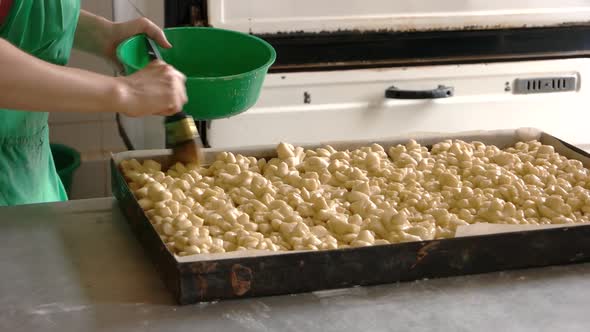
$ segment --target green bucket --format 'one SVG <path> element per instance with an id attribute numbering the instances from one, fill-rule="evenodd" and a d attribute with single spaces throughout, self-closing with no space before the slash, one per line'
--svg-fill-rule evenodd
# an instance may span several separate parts
<path id="1" fill-rule="evenodd" d="M 263 40 L 254 36 L 234 31 L 203 27 L 181 27 L 163 29 L 173 48 L 160 50 L 163 60 L 187 76 L 186 87 L 189 100 L 183 110 L 198 120 L 209 120 L 229 117 L 244 112 L 256 103 L 265 77 L 269 68 L 276 60 L 276 52 L 270 44 Z M 146 39 L 144 35 L 137 35 L 123 42 L 117 47 L 117 55 L 124 67 L 127 74 L 131 74 L 147 65 L 150 61 L 147 51 Z"/>
<path id="2" fill-rule="evenodd" d="M 58 174 L 67 192 L 68 196 L 70 196 L 73 176 L 76 170 L 79 168 L 81 161 L 79 152 L 67 146 L 60 144 L 55 144 L 51 143 L 50 147 L 56 168 Z"/>

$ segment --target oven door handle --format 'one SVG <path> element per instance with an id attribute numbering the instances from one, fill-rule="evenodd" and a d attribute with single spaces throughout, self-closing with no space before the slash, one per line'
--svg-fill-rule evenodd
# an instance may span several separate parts
<path id="1" fill-rule="evenodd" d="M 454 88 L 441 85 L 440 84 L 437 88 L 429 90 L 403 90 L 396 87 L 392 86 L 385 90 L 385 97 L 391 99 L 429 99 L 448 98 L 454 96 Z"/>

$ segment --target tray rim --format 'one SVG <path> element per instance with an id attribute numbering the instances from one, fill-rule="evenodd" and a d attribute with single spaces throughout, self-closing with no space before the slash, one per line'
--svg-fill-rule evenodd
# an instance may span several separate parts
<path id="1" fill-rule="evenodd" d="M 169 251 L 161 239 L 132 194 L 118 165 L 121 160 L 141 156 L 147 158 L 170 156 L 171 150 L 146 150 L 144 151 L 130 151 L 111 154 L 111 174 L 113 190 L 125 218 L 148 253 L 157 265 L 161 265 L 160 272 L 172 270 L 176 271 L 178 279 L 173 281 L 174 277 L 163 277 L 180 303 L 194 303 L 198 297 L 202 300 L 210 299 L 206 295 L 187 297 L 183 290 L 186 286 L 186 278 L 192 279 L 196 278 L 200 282 L 220 273 L 218 269 L 210 268 L 214 266 L 254 265 L 268 261 L 275 261 L 281 258 L 285 260 L 286 267 L 292 261 L 309 259 L 320 255 L 333 256 L 353 256 L 360 253 L 383 252 L 400 252 L 410 248 L 421 250 L 438 246 L 442 243 L 450 245 L 466 243 L 475 243 L 495 240 L 502 241 L 519 237 L 532 238 L 544 235 L 553 237 L 566 232 L 574 234 L 590 233 L 590 224 L 570 224 L 555 228 L 497 233 L 420 241 L 389 244 L 358 248 L 348 248 L 320 251 L 312 251 L 284 252 L 251 256 L 221 257 L 213 259 L 184 261 Z M 427 138 L 442 140 L 481 134 L 512 134 L 540 139 L 551 140 L 562 145 L 574 153 L 590 160 L 590 154 L 570 144 L 540 130 L 532 128 L 521 128 L 514 130 L 480 131 L 449 134 L 432 133 Z M 210 155 L 223 151 L 235 151 L 240 149 L 204 149 Z M 341 141 L 336 143 L 304 144 L 303 147 L 320 146 L 327 144 L 343 144 Z M 161 251 L 164 247 L 165 253 L 158 258 L 152 253 L 157 249 Z M 367 140 L 354 143 L 361 145 L 380 140 Z M 261 147 L 265 150 L 274 149 L 276 145 Z M 130 221 L 130 215 L 135 215 L 140 220 Z M 147 229 L 147 234 L 137 230 L 142 226 Z M 580 262 L 590 258 L 590 252 L 587 259 L 584 254 L 579 260 Z M 244 150 L 260 149 L 260 147 L 248 147 Z M 236 294 L 236 297 L 251 296 L 246 294 Z M 412 139 L 404 136 L 395 139 Z M 493 268 L 489 271 L 502 270 Z M 275 268 L 280 265 L 276 263 Z"/>

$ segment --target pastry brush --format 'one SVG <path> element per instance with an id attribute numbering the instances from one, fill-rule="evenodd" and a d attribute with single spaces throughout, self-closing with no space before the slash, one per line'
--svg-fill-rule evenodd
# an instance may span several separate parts
<path id="1" fill-rule="evenodd" d="M 170 116 L 166 116 L 164 121 L 166 142 L 166 148 L 172 149 L 173 153 L 172 157 L 173 162 L 190 163 L 195 163 L 200 164 L 202 157 L 202 147 L 194 119 L 183 111 Z M 163 62 L 163 59 L 154 41 L 150 38 L 146 36 L 148 47 L 148 53 L 153 60 L 157 59 Z"/>

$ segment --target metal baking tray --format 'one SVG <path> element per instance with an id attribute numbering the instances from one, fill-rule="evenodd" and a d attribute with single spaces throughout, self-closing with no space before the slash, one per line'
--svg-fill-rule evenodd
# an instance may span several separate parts
<path id="1" fill-rule="evenodd" d="M 473 231 L 468 225 L 462 236 L 446 239 L 324 251 L 286 252 L 236 252 L 186 257 L 177 257 L 168 250 L 145 215 L 129 188 L 118 165 L 124 159 L 155 159 L 166 164 L 170 154 L 170 150 L 152 150 L 148 151 L 131 151 L 114 154 L 111 159 L 112 189 L 122 213 L 179 304 L 184 304 L 229 299 L 287 294 L 424 279 L 483 273 L 495 271 L 576 263 L 590 261 L 590 224 L 551 227 L 495 228 Z M 448 139 L 460 139 L 466 141 L 478 141 L 506 148 L 520 141 L 538 140 L 554 147 L 557 152 L 571 159 L 581 160 L 586 168 L 590 168 L 590 154 L 538 129 L 522 128 L 515 130 L 486 131 L 454 134 L 418 134 L 395 138 L 349 142 L 329 142 L 313 145 L 301 145 L 307 148 L 330 144 L 337 149 L 354 148 L 377 142 L 385 147 L 405 143 L 411 138 L 426 146 Z M 231 152 L 258 157 L 275 157 L 275 145 L 232 149 Z M 205 163 L 212 161 L 220 149 L 205 149 Z"/>

